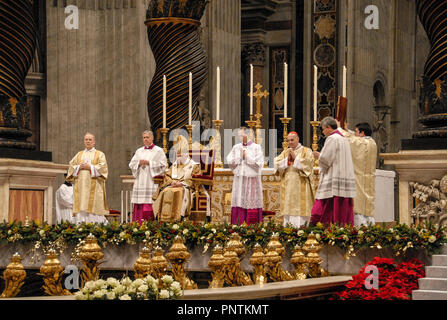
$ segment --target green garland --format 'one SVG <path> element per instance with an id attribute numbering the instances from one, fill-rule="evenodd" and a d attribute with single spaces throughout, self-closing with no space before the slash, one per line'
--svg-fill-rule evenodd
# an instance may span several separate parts
<path id="1" fill-rule="evenodd" d="M 325 245 L 338 247 L 344 251 L 346 257 L 355 255 L 356 251 L 365 248 L 391 248 L 396 255 L 404 253 L 409 249 L 424 249 L 427 254 L 437 253 L 447 241 L 444 227 L 427 224 L 420 226 L 410 226 L 401 224 L 391 228 L 386 228 L 380 224 L 357 227 L 341 227 L 333 225 L 327 228 L 320 224 L 310 227 L 295 228 L 289 224 L 285 227 L 271 222 L 262 224 L 237 226 L 229 224 L 194 224 L 190 222 L 170 223 L 160 223 L 156 221 L 152 222 L 122 224 L 112 223 L 106 225 L 100 224 L 85 223 L 78 225 L 65 222 L 57 225 L 40 224 L 36 222 L 30 222 L 24 225 L 20 222 L 0 223 L 0 243 L 7 243 L 34 244 L 39 243 L 43 246 L 50 246 L 55 243 L 77 244 L 91 233 L 97 238 L 100 245 L 112 244 L 117 245 L 146 242 L 162 246 L 170 246 L 174 237 L 178 235 L 182 235 L 188 248 L 191 249 L 195 246 L 203 246 L 205 251 L 217 244 L 224 245 L 232 233 L 236 232 L 240 234 L 243 243 L 250 249 L 257 243 L 265 248 L 272 233 L 278 233 L 281 242 L 290 250 L 296 245 L 303 245 L 312 231 L 321 243 Z"/>

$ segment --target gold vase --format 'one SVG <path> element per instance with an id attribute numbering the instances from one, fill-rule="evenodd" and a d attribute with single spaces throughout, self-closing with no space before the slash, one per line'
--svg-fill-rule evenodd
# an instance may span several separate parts
<path id="1" fill-rule="evenodd" d="M 62 288 L 62 281 L 64 270 L 60 264 L 57 253 L 54 249 L 49 249 L 46 259 L 43 265 L 41 266 L 39 275 L 43 276 L 44 282 L 43 288 L 45 293 L 51 296 L 60 296 L 71 295 L 70 291 Z"/>
<path id="2" fill-rule="evenodd" d="M 230 239 L 227 244 L 228 247 L 232 247 L 233 251 L 235 251 L 240 261 L 242 260 L 246 250 L 245 251 L 245 246 L 242 244 L 240 235 L 236 232 L 231 234 Z"/>
<path id="3" fill-rule="evenodd" d="M 174 240 L 173 244 L 170 249 L 166 256 L 172 266 L 172 272 L 174 279 L 180 283 L 182 288 L 185 290 L 198 289 L 197 284 L 193 280 L 189 279 L 186 273 L 185 268 L 185 263 L 191 256 L 184 244 L 185 239 L 182 237 L 177 235 Z"/>
<path id="4" fill-rule="evenodd" d="M 168 261 L 166 259 L 163 255 L 163 250 L 161 247 L 157 246 L 155 249 L 154 255 L 152 259 L 152 273 L 155 278 L 161 280 L 162 277 L 167 274 Z"/>
<path id="5" fill-rule="evenodd" d="M 208 265 L 212 271 L 212 280 L 209 284 L 209 288 L 222 288 L 224 285 L 225 279 L 224 281 L 225 275 L 225 258 L 223 254 L 224 250 L 220 245 L 216 245 L 216 246 L 213 250 L 213 254 L 210 259 Z"/>
<path id="6" fill-rule="evenodd" d="M 17 296 L 20 290 L 24 283 L 26 276 L 26 272 L 21 262 L 22 260 L 21 256 L 16 252 L 11 258 L 9 264 L 3 273 L 3 278 L 5 281 L 5 288 L 0 298 L 9 298 Z"/>
<path id="7" fill-rule="evenodd" d="M 91 234 L 88 235 L 85 241 L 85 244 L 81 247 L 79 255 L 79 259 L 83 262 L 84 266 L 81 270 L 80 274 L 81 278 L 81 287 L 84 287 L 85 283 L 89 281 L 94 281 L 99 279 L 99 274 L 100 272 L 99 265 L 104 262 L 99 262 L 104 256 L 99 245 L 95 236 Z"/>
<path id="8" fill-rule="evenodd" d="M 257 243 L 254 247 L 254 251 L 250 259 L 250 263 L 254 268 L 254 274 L 253 276 L 255 285 L 256 284 L 263 284 L 267 282 L 266 279 L 266 275 L 264 265 L 266 261 L 266 258 L 263 252 L 263 248 L 258 244 Z"/>
<path id="9" fill-rule="evenodd" d="M 274 244 L 267 246 L 268 251 L 265 257 L 266 259 L 267 273 L 272 281 L 274 282 L 294 280 L 294 278 L 288 271 L 283 269 L 281 263 L 282 265 L 282 256 L 278 253 L 277 248 Z"/>
<path id="10" fill-rule="evenodd" d="M 152 263 L 150 258 L 151 250 L 146 246 L 144 246 L 140 252 L 139 256 L 134 265 L 134 278 L 137 279 L 141 279 L 146 277 L 151 274 L 152 270 Z"/>
<path id="11" fill-rule="evenodd" d="M 238 286 L 249 285 L 253 284 L 251 278 L 243 271 L 241 267 L 239 258 L 236 252 L 234 247 L 230 245 L 227 245 L 224 252 L 225 264 L 225 276 L 224 278 L 226 283 L 231 286 Z"/>
<path id="12" fill-rule="evenodd" d="M 308 272 L 309 277 L 315 278 L 327 276 L 330 274 L 321 267 L 322 260 L 319 254 L 320 250 L 321 252 L 322 247 L 316 239 L 316 235 L 312 232 L 309 236 L 303 247 L 303 251 L 307 252 L 306 257 L 307 266 Z"/>
<path id="13" fill-rule="evenodd" d="M 268 245 L 267 243 L 267 248 L 271 247 L 275 249 L 281 257 L 283 256 L 285 252 L 285 248 L 284 247 L 279 240 L 279 234 L 277 233 L 273 233 L 269 240 Z"/>
<path id="14" fill-rule="evenodd" d="M 290 263 L 294 265 L 295 269 L 295 273 L 294 276 L 296 280 L 302 280 L 306 279 L 307 275 L 306 274 L 306 264 L 307 260 L 305 255 L 303 252 L 301 247 L 297 245 L 297 246 L 294 247 L 294 251 L 290 260 Z"/>

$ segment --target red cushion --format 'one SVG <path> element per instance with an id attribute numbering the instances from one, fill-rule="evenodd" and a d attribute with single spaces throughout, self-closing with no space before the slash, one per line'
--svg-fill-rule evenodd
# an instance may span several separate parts
<path id="1" fill-rule="evenodd" d="M 277 215 L 275 214 L 277 213 L 273 211 L 269 211 L 263 210 L 263 216 Z"/>

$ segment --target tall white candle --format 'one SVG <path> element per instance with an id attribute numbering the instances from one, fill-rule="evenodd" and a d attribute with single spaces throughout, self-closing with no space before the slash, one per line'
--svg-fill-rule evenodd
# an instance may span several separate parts
<path id="1" fill-rule="evenodd" d="M 287 63 L 284 63 L 284 118 L 287 118 L 287 107 L 288 85 L 288 67 Z"/>
<path id="2" fill-rule="evenodd" d="M 345 98 L 347 97 L 347 70 L 346 66 L 343 66 L 343 89 L 342 93 Z"/>
<path id="3" fill-rule="evenodd" d="M 190 71 L 189 76 L 189 125 L 193 124 L 192 123 L 192 74 Z"/>
<path id="4" fill-rule="evenodd" d="M 166 77 L 164 74 L 163 79 L 163 128 L 166 128 L 166 85 Z"/>
<path id="5" fill-rule="evenodd" d="M 220 111 L 220 67 L 217 67 L 217 80 L 216 97 L 216 120 L 221 120 L 219 119 Z"/>
<path id="6" fill-rule="evenodd" d="M 318 69 L 316 65 L 314 65 L 314 121 L 317 121 L 317 99 L 318 81 Z"/>
<path id="7" fill-rule="evenodd" d="M 254 65 L 250 64 L 250 115 L 254 114 L 253 113 L 253 66 Z"/>

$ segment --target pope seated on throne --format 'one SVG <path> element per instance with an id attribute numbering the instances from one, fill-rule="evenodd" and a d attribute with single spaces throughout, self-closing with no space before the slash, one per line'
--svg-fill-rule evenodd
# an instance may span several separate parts
<path id="1" fill-rule="evenodd" d="M 181 146 L 177 149 L 175 161 L 165 174 L 163 181 L 154 195 L 153 198 L 155 202 L 153 206 L 154 214 L 157 219 L 162 222 L 172 222 L 181 220 L 182 217 L 189 217 L 191 210 L 191 206 L 193 202 L 193 176 L 201 173 L 200 164 L 192 160 L 189 156 L 189 150 L 186 146 Z"/>

